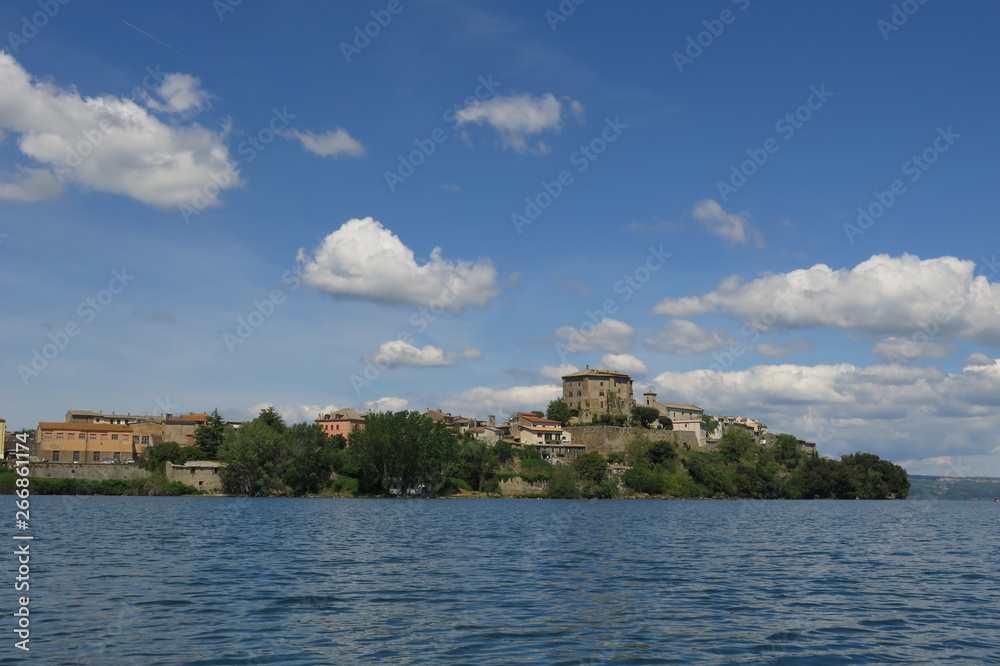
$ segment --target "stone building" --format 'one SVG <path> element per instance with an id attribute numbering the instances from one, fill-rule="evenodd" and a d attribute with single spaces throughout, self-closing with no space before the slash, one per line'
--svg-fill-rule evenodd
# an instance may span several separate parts
<path id="1" fill-rule="evenodd" d="M 657 394 L 651 391 L 643 393 L 645 406 L 656 408 L 659 412 L 661 416 L 665 416 L 669 418 L 673 421 L 687 421 L 700 420 L 704 413 L 704 409 L 694 405 L 688 405 L 669 403 L 661 403 L 656 400 Z"/>
<path id="2" fill-rule="evenodd" d="M 574 415 L 573 422 L 590 422 L 595 414 L 630 415 L 632 407 L 636 405 L 633 393 L 633 385 L 631 377 L 627 374 L 615 371 L 590 369 L 588 364 L 585 369 L 563 376 L 563 401 L 567 403 Z"/>
<path id="3" fill-rule="evenodd" d="M 218 494 L 224 492 L 219 470 L 224 464 L 213 461 L 189 461 L 183 464 L 166 463 L 165 470 L 167 481 L 179 481 L 185 484 L 196 488 L 204 492 Z"/>

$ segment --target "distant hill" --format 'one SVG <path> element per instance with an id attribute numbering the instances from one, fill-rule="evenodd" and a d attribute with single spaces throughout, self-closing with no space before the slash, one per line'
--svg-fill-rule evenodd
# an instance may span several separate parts
<path id="1" fill-rule="evenodd" d="M 1000 478 L 988 477 L 967 477 L 963 478 L 916 475 L 909 475 L 910 486 L 909 499 L 924 500 L 930 499 L 945 500 L 991 500 L 1000 496 Z"/>

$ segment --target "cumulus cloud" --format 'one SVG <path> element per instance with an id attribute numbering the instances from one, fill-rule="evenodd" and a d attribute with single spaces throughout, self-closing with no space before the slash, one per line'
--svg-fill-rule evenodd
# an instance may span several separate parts
<path id="1" fill-rule="evenodd" d="M 557 366 L 543 366 L 540 371 L 540 374 L 543 378 L 555 381 L 560 381 L 563 376 L 579 371 L 578 367 L 568 363 L 564 363 Z"/>
<path id="2" fill-rule="evenodd" d="M 397 412 L 406 409 L 409 403 L 407 399 L 396 397 L 383 397 L 373 401 L 366 402 L 365 406 L 369 412 Z"/>
<path id="3" fill-rule="evenodd" d="M 953 345 L 943 342 L 931 340 L 916 341 L 911 339 L 892 336 L 881 340 L 873 346 L 872 352 L 884 362 L 889 363 L 905 363 L 914 359 L 940 359 L 947 358 L 954 349 Z"/>
<path id="4" fill-rule="evenodd" d="M 152 109 L 175 113 L 181 113 L 193 110 L 200 111 L 208 106 L 211 95 L 202 89 L 200 79 L 190 74 L 172 73 L 165 76 L 161 84 L 155 91 L 162 103 L 150 98 L 146 101 Z"/>
<path id="5" fill-rule="evenodd" d="M 401 340 L 392 340 L 382 344 L 377 351 L 365 356 L 365 360 L 387 367 L 442 367 L 455 365 L 461 360 L 481 358 L 483 354 L 474 348 L 470 348 L 460 352 L 446 352 L 440 348 L 429 345 L 419 348 Z"/>
<path id="6" fill-rule="evenodd" d="M 652 337 L 645 338 L 645 343 L 649 348 L 674 354 L 688 355 L 711 351 L 731 345 L 733 341 L 730 335 L 723 330 L 713 332 L 706 328 L 688 320 L 680 319 L 675 319 L 655 329 Z"/>
<path id="7" fill-rule="evenodd" d="M 332 130 L 318 135 L 310 131 L 301 131 L 293 129 L 280 133 L 284 137 L 291 140 L 298 140 L 305 150 L 322 157 L 328 157 L 342 155 L 346 155 L 358 157 L 363 156 L 365 152 L 364 146 L 343 129 Z"/>
<path id="8" fill-rule="evenodd" d="M 604 354 L 601 359 L 602 366 L 607 369 L 626 373 L 632 375 L 646 375 L 649 371 L 647 365 L 642 361 L 636 357 L 628 354 Z"/>
<path id="9" fill-rule="evenodd" d="M 496 389 L 484 386 L 476 387 L 448 397 L 443 401 L 446 407 L 455 413 L 460 413 L 472 416 L 481 416 L 490 413 L 496 414 L 502 420 L 514 411 L 522 411 L 545 410 L 549 402 L 562 396 L 562 385 L 548 384 L 544 385 L 518 386 L 505 389 Z"/>
<path id="10" fill-rule="evenodd" d="M 699 297 L 666 298 L 653 309 L 653 314 L 674 314 L 680 310 L 691 312 L 721 312 L 736 318 L 743 318 L 750 327 L 760 330 L 829 327 L 904 338 L 920 343 L 930 339 L 965 338 L 995 347 L 1000 345 L 1000 287 L 976 272 L 975 262 L 948 256 L 923 260 L 910 254 L 894 257 L 882 254 L 873 256 L 853 268 L 832 269 L 822 264 L 781 274 L 768 274 L 747 283 L 737 276 L 725 279 L 714 291 Z"/>
<path id="11" fill-rule="evenodd" d="M 711 233 L 727 241 L 744 246 L 752 245 L 757 248 L 764 248 L 764 240 L 762 235 L 751 223 L 745 214 L 728 213 L 715 200 L 705 199 L 697 202 L 691 214 L 697 220 Z"/>
<path id="12" fill-rule="evenodd" d="M 988 456 L 1000 426 L 1000 365 L 966 367 L 960 372 L 945 373 L 936 369 L 902 365 L 878 365 L 861 368 L 850 364 L 808 366 L 783 364 L 757 366 L 738 371 L 726 371 L 717 367 L 684 372 L 664 372 L 652 381 L 664 401 L 698 404 L 713 414 L 742 414 L 763 420 L 772 432 L 788 432 L 818 442 L 822 454 L 839 455 L 860 450 L 869 451 L 895 461 L 914 460 L 944 455 L 959 456 L 976 460 L 1000 475 L 1000 458 Z"/>
<path id="13" fill-rule="evenodd" d="M 965 362 L 967 366 L 980 366 L 993 365 L 996 361 L 985 354 L 977 352 L 969 355 L 966 359 Z"/>
<path id="14" fill-rule="evenodd" d="M 0 200 L 27 202 L 33 202 L 51 199 L 58 197 L 62 190 L 62 185 L 54 174 L 48 169 L 27 168 L 18 166 L 16 174 L 8 175 L 0 175 Z"/>
<path id="15" fill-rule="evenodd" d="M 0 130 L 16 135 L 19 152 L 45 167 L 23 169 L 13 181 L 8 176 L 6 186 L 0 186 L 0 198 L 28 201 L 54 197 L 59 191 L 55 184 L 73 183 L 83 188 L 130 197 L 146 204 L 165 208 L 191 203 L 197 191 L 202 194 L 201 206 L 220 206 L 219 191 L 243 185 L 235 162 L 231 160 L 222 135 L 195 124 L 165 124 L 136 101 L 113 96 L 83 97 L 74 88 L 64 88 L 32 78 L 10 54 L 0 52 Z M 186 75 L 165 76 L 160 87 L 166 97 L 162 107 L 191 109 L 204 101 L 204 95 Z"/>
<path id="16" fill-rule="evenodd" d="M 567 111 L 578 119 L 582 119 L 583 105 L 568 98 L 558 99 L 549 92 L 541 96 L 525 94 L 514 96 L 497 96 L 484 101 L 474 101 L 456 113 L 455 117 L 460 125 L 473 124 L 487 124 L 500 135 L 503 147 L 522 153 L 532 151 L 549 152 L 549 147 L 541 141 L 529 147 L 528 137 L 545 132 L 560 133 L 563 127 L 563 115 Z"/>
<path id="17" fill-rule="evenodd" d="M 555 336 L 564 342 L 557 343 L 564 352 L 575 353 L 593 351 L 602 351 L 612 353 L 623 353 L 631 347 L 634 339 L 634 328 L 622 321 L 606 318 L 595 325 L 589 326 L 583 326 L 579 329 L 571 326 L 562 326 L 555 331 Z"/>
<path id="18" fill-rule="evenodd" d="M 792 340 L 782 346 L 769 343 L 758 343 L 755 348 L 757 352 L 764 356 L 772 358 L 782 358 L 790 355 L 796 351 L 808 351 L 814 348 L 815 344 L 796 340 Z"/>
<path id="19" fill-rule="evenodd" d="M 298 256 L 303 282 L 318 289 L 338 296 L 368 300 L 379 303 L 408 305 L 457 311 L 468 305 L 482 306 L 498 294 L 497 273 L 489 259 L 453 262 L 443 259 L 441 248 L 434 248 L 427 263 L 420 264 L 415 260 L 413 251 L 404 245 L 398 237 L 380 223 L 369 217 L 350 220 L 325 238 L 321 245 L 309 253 L 300 248 Z"/>

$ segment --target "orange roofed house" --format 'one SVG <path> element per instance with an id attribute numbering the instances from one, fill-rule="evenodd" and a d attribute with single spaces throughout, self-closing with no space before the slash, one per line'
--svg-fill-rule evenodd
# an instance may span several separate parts
<path id="1" fill-rule="evenodd" d="M 353 409 L 347 408 L 337 412 L 319 415 L 315 422 L 321 426 L 324 432 L 328 437 L 332 437 L 338 434 L 348 438 L 351 432 L 365 428 L 365 419 L 360 413 Z"/>
<path id="2" fill-rule="evenodd" d="M 141 445 L 137 446 L 133 444 L 133 434 L 131 426 L 125 424 L 95 423 L 40 422 L 36 433 L 38 457 L 54 463 L 99 463 L 109 460 L 124 462 L 129 459 L 133 459 L 146 448 Z"/>

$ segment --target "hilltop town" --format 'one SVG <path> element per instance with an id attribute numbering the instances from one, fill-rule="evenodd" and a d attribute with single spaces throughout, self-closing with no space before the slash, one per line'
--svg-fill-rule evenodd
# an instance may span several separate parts
<path id="1" fill-rule="evenodd" d="M 585 452 L 608 449 L 579 428 L 586 426 L 601 425 L 624 427 L 639 425 L 644 413 L 650 429 L 670 432 L 673 440 L 687 449 L 712 450 L 728 428 L 737 428 L 749 434 L 757 445 L 766 445 L 777 438 L 763 422 L 744 416 L 710 415 L 700 406 L 658 402 L 656 393 L 647 390 L 641 403 L 634 398 L 632 378 L 628 374 L 612 370 L 587 368 L 562 376 L 563 393 L 555 414 L 513 412 L 506 421 L 498 423 L 496 415 L 491 414 L 485 419 L 456 415 L 437 409 L 428 409 L 422 415 L 489 445 L 506 440 L 515 447 L 535 450 L 546 460 L 568 464 Z M 145 415 L 71 409 L 65 413 L 64 420 L 39 422 L 29 444 L 33 462 L 60 464 L 132 464 L 143 456 L 148 448 L 166 442 L 176 442 L 183 447 L 196 445 L 196 434 L 213 416 L 208 413 Z M 315 422 L 327 436 L 349 437 L 352 432 L 365 427 L 366 415 L 349 407 L 335 412 L 316 415 Z M 803 450 L 815 452 L 815 444 L 796 438 Z M 224 421 L 237 429 L 241 421 Z M 4 433 L 4 420 L 0 418 L 0 436 Z M 14 448 L 11 441 L 5 448 L 6 453 Z"/>

